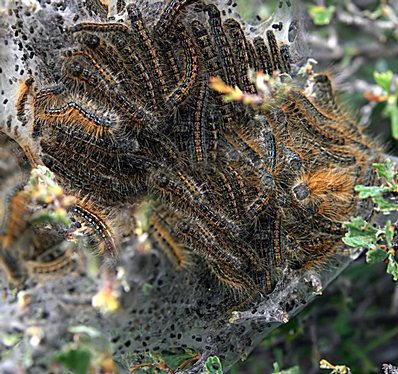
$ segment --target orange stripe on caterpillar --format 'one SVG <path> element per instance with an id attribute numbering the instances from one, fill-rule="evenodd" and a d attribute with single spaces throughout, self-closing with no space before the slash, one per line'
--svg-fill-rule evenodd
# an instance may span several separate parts
<path id="1" fill-rule="evenodd" d="M 16 104 L 16 112 L 17 118 L 22 124 L 23 127 L 27 124 L 26 113 L 27 107 L 26 109 L 28 98 L 31 94 L 32 86 L 34 82 L 34 78 L 28 78 L 21 83 L 19 87 L 17 99 Z"/>
<path id="2" fill-rule="evenodd" d="M 163 208 L 162 210 L 158 210 L 153 213 L 150 218 L 150 223 L 154 231 L 159 237 L 157 241 L 161 248 L 166 250 L 166 253 L 170 259 L 180 267 L 184 267 L 188 265 L 189 261 L 188 254 L 185 249 L 181 242 L 178 241 L 177 235 L 172 226 L 167 222 L 168 216 L 166 212 Z"/>
<path id="3" fill-rule="evenodd" d="M 168 29 L 170 29 L 175 22 L 182 10 L 187 6 L 199 0 L 171 0 L 166 6 L 162 12 L 159 19 L 154 28 L 156 33 L 161 36 L 165 34 Z"/>
<path id="4" fill-rule="evenodd" d="M 167 103 L 170 108 L 174 108 L 184 101 L 190 93 L 197 80 L 199 69 L 199 60 L 197 52 L 195 47 L 191 40 L 191 38 L 182 24 L 178 23 L 176 31 L 177 35 L 176 36 L 180 43 L 182 50 L 183 48 L 185 59 L 185 70 L 183 71 L 182 78 L 178 83 L 174 91 L 170 93 L 167 99 Z"/>
<path id="5" fill-rule="evenodd" d="M 116 256 L 118 251 L 117 250 L 116 245 L 113 234 L 110 228 L 103 217 L 98 213 L 90 206 L 76 205 L 68 209 L 68 211 L 72 219 L 84 225 L 90 230 L 98 247 L 99 254 L 108 254 L 112 256 Z"/>

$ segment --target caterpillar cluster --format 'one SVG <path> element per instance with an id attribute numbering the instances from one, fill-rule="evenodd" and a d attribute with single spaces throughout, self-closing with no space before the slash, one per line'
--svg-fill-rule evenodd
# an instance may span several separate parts
<path id="1" fill-rule="evenodd" d="M 363 211 L 354 194 L 354 185 L 369 183 L 370 166 L 377 154 L 356 123 L 339 106 L 329 77 L 324 74 L 314 75 L 310 88 L 305 88 L 295 76 L 289 41 L 277 36 L 288 34 L 290 25 L 279 22 L 261 31 L 247 30 L 237 18 L 228 17 L 216 4 L 202 0 L 172 0 L 166 3 L 152 5 L 132 1 L 127 4 L 121 1 L 113 6 L 90 0 L 91 19 L 82 21 L 76 13 L 71 21 L 58 20 L 54 36 L 59 43 L 58 49 L 45 52 L 43 44 L 29 45 L 32 53 L 40 56 L 38 64 L 39 75 L 26 70 L 21 78 L 15 110 L 18 126 L 4 126 L 3 131 L 18 134 L 22 146 L 29 149 L 36 164 L 43 164 L 55 173 L 61 185 L 71 194 L 79 198 L 90 196 L 90 207 L 75 207 L 69 211 L 75 222 L 85 221 L 97 242 L 104 243 L 102 252 L 116 252 L 111 229 L 98 212 L 105 208 L 123 209 L 125 202 L 137 207 L 151 200 L 149 239 L 165 250 L 178 267 L 189 267 L 191 256 L 199 256 L 209 271 L 222 286 L 239 295 L 265 294 L 272 291 L 283 269 L 306 270 L 322 264 L 341 247 L 342 225 L 352 214 Z M 270 93 L 269 103 L 250 107 L 238 102 L 224 102 L 223 96 L 209 87 L 210 77 L 219 77 L 227 84 L 249 94 L 256 94 L 258 89 L 251 78 L 251 72 L 262 71 L 270 76 L 285 74 L 293 77 L 293 83 L 282 83 L 282 88 Z M 24 40 L 18 21 L 13 27 L 17 40 Z M 2 253 L 13 245 L 1 240 Z"/>

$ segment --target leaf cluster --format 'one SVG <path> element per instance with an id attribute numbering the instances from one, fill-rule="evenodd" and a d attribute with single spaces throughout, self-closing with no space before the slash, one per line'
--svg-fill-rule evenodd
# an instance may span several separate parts
<path id="1" fill-rule="evenodd" d="M 344 223 L 348 231 L 342 241 L 350 247 L 360 247 L 366 250 L 366 258 L 367 262 L 372 264 L 382 262 L 387 263 L 387 273 L 393 277 L 394 281 L 398 281 L 398 262 L 396 256 L 398 245 L 396 238 L 396 233 L 397 227 L 388 220 L 383 226 L 377 227 L 366 221 L 360 217 L 353 217 L 350 222 Z M 376 206 L 376 209 L 384 213 L 388 213 L 398 211 L 398 206 L 395 202 L 398 189 L 398 175 L 391 160 L 387 160 L 383 165 L 378 163 L 373 165 L 379 176 L 381 183 L 377 186 L 367 186 L 359 185 L 355 188 L 361 199 L 366 199 L 371 198 Z"/>

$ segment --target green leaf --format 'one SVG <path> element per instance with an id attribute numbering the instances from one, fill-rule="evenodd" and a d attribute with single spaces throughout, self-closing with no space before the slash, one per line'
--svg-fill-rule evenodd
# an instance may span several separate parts
<path id="1" fill-rule="evenodd" d="M 371 197 L 381 196 L 385 191 L 390 191 L 390 188 L 386 187 L 374 186 L 355 185 L 355 191 L 359 192 L 359 196 L 361 199 L 365 199 Z"/>
<path id="2" fill-rule="evenodd" d="M 206 368 L 208 373 L 211 374 L 223 374 L 222 366 L 220 361 L 218 357 L 216 356 L 211 356 L 206 360 L 205 364 L 205 368 Z"/>
<path id="3" fill-rule="evenodd" d="M 71 225 L 71 221 L 70 220 L 66 213 L 62 212 L 51 212 L 50 215 L 50 219 L 52 223 L 58 224 L 66 226 L 70 226 Z"/>
<path id="4" fill-rule="evenodd" d="M 377 84 L 388 94 L 389 93 L 393 77 L 393 75 L 392 71 L 388 70 L 389 71 L 381 72 L 374 72 L 374 79 Z"/>
<path id="5" fill-rule="evenodd" d="M 378 231 L 378 229 L 374 227 L 363 219 L 362 217 L 353 217 L 350 222 L 348 222 L 344 223 L 344 227 L 348 228 L 350 232 L 346 233 L 346 237 L 366 236 L 370 237 L 374 237 Z"/>
<path id="6" fill-rule="evenodd" d="M 51 222 L 52 222 L 51 212 L 47 209 L 42 209 L 42 210 L 35 212 L 30 219 L 30 222 L 35 225 Z"/>
<path id="7" fill-rule="evenodd" d="M 20 342 L 23 336 L 23 334 L 21 333 L 15 333 L 11 334 L 3 333 L 0 336 L 0 342 L 6 346 L 7 347 L 11 347 L 15 345 L 19 342 Z"/>
<path id="8" fill-rule="evenodd" d="M 386 200 L 382 197 L 377 197 L 373 199 L 376 204 L 378 209 L 383 212 L 389 212 L 398 210 L 398 205 L 394 203 L 390 202 Z"/>
<path id="9" fill-rule="evenodd" d="M 373 248 L 377 240 L 376 236 L 379 230 L 370 224 L 360 217 L 353 217 L 350 222 L 344 223 L 344 227 L 348 228 L 348 231 L 342 241 L 347 245 L 353 247 L 363 247 L 368 249 Z"/>
<path id="10" fill-rule="evenodd" d="M 394 166 L 390 159 L 387 159 L 385 163 L 386 164 L 374 163 L 372 168 L 376 169 L 380 177 L 384 177 L 391 185 L 394 185 L 394 175 L 395 173 Z"/>
<path id="11" fill-rule="evenodd" d="M 278 363 L 279 362 L 274 362 L 273 365 L 273 374 L 281 372 L 280 371 L 280 367 Z"/>
<path id="12" fill-rule="evenodd" d="M 398 281 L 398 266 L 397 261 L 395 258 L 394 254 L 390 253 L 388 255 L 388 262 L 387 269 L 387 273 L 392 275 L 394 281 Z"/>
<path id="13" fill-rule="evenodd" d="M 374 169 L 377 170 L 379 177 L 385 179 L 380 183 L 388 185 L 374 186 L 367 186 L 359 185 L 355 186 L 355 190 L 359 193 L 359 197 L 364 199 L 367 198 L 372 198 L 377 207 L 379 211 L 385 212 L 398 211 L 398 206 L 395 202 L 389 201 L 389 198 L 393 199 L 392 192 L 397 191 L 397 185 L 396 180 L 398 179 L 394 165 L 388 158 L 384 164 L 376 163 L 373 164 Z M 397 124 L 397 132 L 398 130 L 398 122 Z"/>
<path id="14" fill-rule="evenodd" d="M 32 224 L 38 224 L 51 223 L 58 224 L 69 227 L 71 224 L 71 222 L 69 218 L 66 213 L 60 212 L 55 212 L 48 209 L 43 209 L 33 214 L 30 220 Z"/>
<path id="15" fill-rule="evenodd" d="M 315 5 L 311 5 L 309 8 L 308 12 L 314 23 L 316 25 L 320 26 L 329 24 L 333 15 L 335 10 L 335 6 L 327 6 L 329 7 Z"/>
<path id="16" fill-rule="evenodd" d="M 392 221 L 388 220 L 385 225 L 385 236 L 388 250 L 392 248 L 392 242 L 394 235 L 394 227 L 391 222 Z"/>
<path id="17" fill-rule="evenodd" d="M 392 131 L 392 135 L 394 139 L 398 140 L 398 108 L 397 101 L 396 99 L 392 102 L 387 104 L 385 111 L 387 113 L 391 120 Z"/>
<path id="18" fill-rule="evenodd" d="M 348 222 L 344 223 L 344 226 L 350 229 L 356 229 L 360 231 L 361 231 L 365 228 L 368 223 L 361 217 L 352 217 L 350 222 Z"/>
<path id="19" fill-rule="evenodd" d="M 383 250 L 381 248 L 377 247 L 378 248 L 372 249 L 367 251 L 366 256 L 366 261 L 371 264 L 383 262 L 386 258 L 388 254 Z"/>
<path id="20" fill-rule="evenodd" d="M 281 370 L 279 365 L 276 361 L 273 365 L 273 373 L 271 374 L 300 374 L 300 370 L 299 366 L 295 366 L 285 370 Z"/>
<path id="21" fill-rule="evenodd" d="M 363 236 L 359 236 L 355 237 L 345 237 L 343 238 L 343 242 L 347 245 L 353 247 L 361 247 L 366 248 L 368 249 L 373 247 L 376 240 L 377 239 L 369 237 Z"/>
<path id="22" fill-rule="evenodd" d="M 78 348 L 73 348 L 59 352 L 56 356 L 56 359 L 67 368 L 75 374 L 86 374 L 89 368 L 91 359 L 91 353 L 88 348 L 82 347 L 76 347 Z"/>

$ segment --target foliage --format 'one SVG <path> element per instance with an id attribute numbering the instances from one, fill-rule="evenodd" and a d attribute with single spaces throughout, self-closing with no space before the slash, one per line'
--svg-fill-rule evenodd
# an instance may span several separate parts
<path id="1" fill-rule="evenodd" d="M 397 243 L 394 239 L 394 231 L 397 227 L 388 220 L 383 227 L 375 227 L 359 217 L 355 217 L 345 224 L 348 231 L 343 239 L 345 244 L 351 247 L 361 247 L 367 250 L 366 255 L 366 259 L 368 263 L 387 262 L 387 273 L 392 275 L 394 281 L 398 281 L 398 262 L 396 256 Z M 389 213 L 393 211 L 398 211 L 398 206 L 395 202 L 395 195 L 398 191 L 397 180 L 398 182 L 398 176 L 394 166 L 389 159 L 383 164 L 373 164 L 374 168 L 376 169 L 380 178 L 380 186 L 356 186 L 360 198 L 365 199 L 371 198 L 376 205 L 376 209 L 385 213 Z"/>
<path id="2" fill-rule="evenodd" d="M 376 95 L 369 93 L 365 93 L 365 97 L 370 101 L 372 101 L 384 103 L 383 114 L 391 120 L 392 135 L 395 140 L 398 140 L 398 76 L 394 75 L 391 69 L 383 72 L 374 71 L 374 79 L 377 84 L 381 89 L 381 94 Z"/>
<path id="3" fill-rule="evenodd" d="M 313 21 L 315 25 L 321 26 L 329 24 L 332 18 L 336 8 L 332 5 L 327 7 L 318 5 L 310 5 L 308 9 L 308 12 Z"/>
<path id="4" fill-rule="evenodd" d="M 300 368 L 297 366 L 295 366 L 285 370 L 281 370 L 278 363 L 276 361 L 273 365 L 273 373 L 271 374 L 300 374 Z"/>
<path id="5" fill-rule="evenodd" d="M 398 191 L 397 180 L 398 182 L 398 176 L 396 172 L 395 167 L 389 158 L 384 165 L 377 163 L 372 165 L 381 179 L 380 185 L 374 186 L 367 186 L 359 185 L 354 188 L 359 194 L 359 198 L 364 199 L 371 198 L 376 205 L 376 210 L 387 213 L 398 210 L 398 206 L 395 202 L 395 196 Z"/>
<path id="6" fill-rule="evenodd" d="M 84 374 L 88 371 L 90 364 L 91 358 L 91 354 L 90 350 L 85 347 L 81 347 L 77 346 L 78 347 L 68 347 L 61 351 L 57 356 L 57 360 L 67 368 L 74 373 L 79 374 Z"/>
<path id="7" fill-rule="evenodd" d="M 167 351 L 155 352 L 148 352 L 145 357 L 132 355 L 128 360 L 133 362 L 136 361 L 139 362 L 130 366 L 130 373 L 139 373 L 168 374 L 188 368 L 198 360 L 200 356 L 191 350 L 189 349 L 171 349 Z M 222 374 L 222 366 L 217 356 L 210 356 L 206 362 L 205 366 L 209 374 Z"/>
<path id="8" fill-rule="evenodd" d="M 66 196 L 62 187 L 57 184 L 54 174 L 46 167 L 39 165 L 37 168 L 33 169 L 27 185 L 25 189 L 33 202 L 43 205 L 46 207 L 34 213 L 30 221 L 35 224 L 44 223 L 52 223 L 66 226 L 70 226 L 71 222 L 67 214 L 67 208 L 73 204 L 74 198 L 70 196 Z"/>
<path id="9" fill-rule="evenodd" d="M 116 365 L 112 358 L 112 348 L 106 337 L 96 329 L 86 326 L 81 325 L 69 328 L 69 332 L 73 334 L 73 341 L 70 343 L 65 345 L 55 356 L 55 361 L 57 362 L 75 374 L 85 374 L 88 372 L 100 372 L 104 374 L 117 374 L 118 370 Z"/>
<path id="10" fill-rule="evenodd" d="M 205 367 L 208 373 L 209 374 L 221 374 L 223 373 L 222 366 L 220 360 L 217 356 L 211 356 L 206 360 L 205 365 Z"/>

